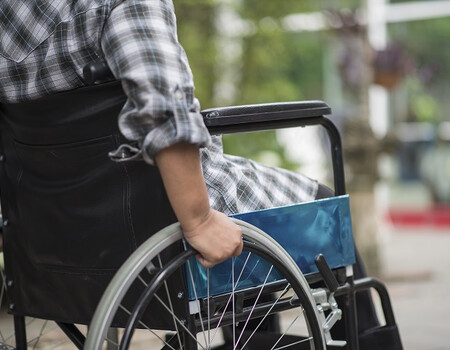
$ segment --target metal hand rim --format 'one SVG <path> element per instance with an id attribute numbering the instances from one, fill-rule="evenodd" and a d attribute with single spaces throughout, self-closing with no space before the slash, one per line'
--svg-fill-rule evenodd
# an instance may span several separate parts
<path id="1" fill-rule="evenodd" d="M 146 241 L 132 254 L 118 271 L 107 288 L 97 308 L 91 323 L 85 345 L 83 350 L 101 350 L 108 329 L 119 303 L 134 280 L 141 270 L 163 249 L 169 246 L 182 238 L 182 233 L 180 223 L 175 223 L 161 230 L 152 236 Z M 295 262 L 278 243 L 264 232 L 256 227 L 241 220 L 231 219 L 242 228 L 243 233 L 243 237 L 255 242 L 266 247 L 270 244 L 270 249 L 276 256 L 284 256 L 285 263 L 289 269 L 293 272 L 305 291 L 309 291 L 309 286 L 304 276 Z M 307 297 L 312 305 L 316 305 L 311 293 L 307 293 Z M 313 307 L 317 321 L 319 318 L 317 308 Z M 323 348 L 326 348 L 324 337 L 322 337 Z M 151 247 L 154 254 L 147 253 Z"/>

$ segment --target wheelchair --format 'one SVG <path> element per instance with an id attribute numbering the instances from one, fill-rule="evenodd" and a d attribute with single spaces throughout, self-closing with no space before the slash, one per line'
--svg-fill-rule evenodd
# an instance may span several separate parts
<path id="1" fill-rule="evenodd" d="M 353 253 L 343 263 L 327 264 L 332 255 L 313 248 L 307 263 L 303 254 L 296 261 L 277 240 L 251 223 L 234 218 L 235 222 L 243 228 L 244 254 L 211 269 L 204 269 L 196 263 L 195 252 L 186 243 L 167 198 L 157 169 L 140 162 L 111 162 L 106 153 L 124 143 L 115 118 L 126 100 L 119 82 L 112 81 L 106 66 L 96 63 L 85 68 L 85 76 L 90 86 L 15 105 L 1 105 L 1 163 L 0 176 L 5 268 L 3 292 L 8 294 L 8 312 L 13 315 L 15 334 L 10 342 L 0 337 L 0 349 L 28 349 L 25 316 L 55 321 L 73 343 L 74 348 L 89 350 L 112 349 L 261 349 L 403 349 L 387 291 L 380 281 L 370 277 L 355 278 L 352 269 L 354 249 L 346 220 L 336 206 L 347 206 L 340 135 L 334 125 L 326 116 L 332 111 L 322 100 L 219 108 L 202 111 L 206 125 L 212 135 L 251 132 L 281 128 L 315 125 L 322 125 L 329 135 L 333 169 L 335 197 L 307 204 L 316 212 L 321 209 L 321 232 L 311 232 L 319 238 L 328 235 L 331 227 L 341 236 L 345 225 L 347 240 L 332 240 L 330 244 Z M 355 294 L 374 289 L 380 297 L 385 322 L 362 334 L 358 333 Z M 329 203 L 338 216 L 327 222 Z M 333 332 L 339 325 L 343 330 L 338 339 Z M 77 325 L 88 325 L 87 336 Z M 278 215 L 272 225 L 284 224 Z M 308 267 L 307 273 L 299 268 L 302 262 Z"/>

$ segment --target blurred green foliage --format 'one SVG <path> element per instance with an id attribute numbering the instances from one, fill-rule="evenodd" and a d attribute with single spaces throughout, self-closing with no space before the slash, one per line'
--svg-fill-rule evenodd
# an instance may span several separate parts
<path id="1" fill-rule="evenodd" d="M 294 13 L 317 11 L 317 2 L 290 0 L 277 1 L 269 0 L 242 0 L 234 9 L 239 17 L 253 22 L 257 29 L 254 35 L 242 37 L 242 61 L 238 67 L 239 75 L 233 105 L 318 99 L 322 98 L 322 45 L 319 34 L 315 35 L 296 33 L 294 34 L 279 30 L 279 21 L 282 17 Z M 203 108 L 214 107 L 214 88 L 220 73 L 227 67 L 221 67 L 218 58 L 220 54 L 215 43 L 217 36 L 216 21 L 221 1 L 203 0 L 175 0 L 178 23 L 179 38 L 188 54 L 196 86 L 196 95 L 199 99 Z M 266 158 L 268 150 L 278 157 L 271 165 L 278 165 L 291 169 L 297 168 L 298 165 L 285 158 L 282 146 L 278 143 L 275 132 L 265 132 L 240 135 L 229 135 L 224 137 L 224 148 L 227 153 L 239 155 L 262 161 Z"/>
<path id="2" fill-rule="evenodd" d="M 294 101 L 309 99 L 319 99 L 323 96 L 322 87 L 322 46 L 320 40 L 320 34 L 313 36 L 308 34 L 290 33 L 275 29 L 273 25 L 277 24 L 276 20 L 285 15 L 298 12 L 311 10 L 311 6 L 306 6 L 307 2 L 268 2 L 266 7 L 253 0 L 241 2 L 241 17 L 254 19 L 259 25 L 258 31 L 253 36 L 245 37 L 242 44 L 242 56 L 241 77 L 235 104 L 245 104 L 275 102 Z M 269 150 L 278 155 L 278 159 L 271 164 L 294 170 L 300 166 L 286 158 L 283 148 L 277 141 L 275 132 L 267 132 L 244 135 L 231 135 L 224 137 L 224 146 L 226 153 L 237 154 L 263 162 L 267 162 L 266 155 Z M 266 18 L 270 15 L 271 19 Z"/>
<path id="3" fill-rule="evenodd" d="M 217 2 L 213 0 L 174 0 L 178 22 L 178 31 L 179 39 L 187 53 L 194 76 L 196 88 L 196 96 L 201 102 L 203 108 L 211 107 L 212 105 L 214 86 L 217 79 L 216 74 L 216 54 L 217 56 L 215 41 L 216 40 L 214 19 L 217 6 Z"/>
<path id="4" fill-rule="evenodd" d="M 265 29 L 264 22 L 270 15 L 275 21 L 288 14 L 314 10 L 314 1 L 304 1 L 284 0 L 280 2 L 269 0 L 243 0 L 236 8 L 237 14 L 243 18 L 252 20 L 259 26 L 255 35 L 244 37 L 242 43 L 243 47 L 240 85 L 235 87 L 238 91 L 234 104 L 241 104 L 265 102 L 297 100 L 307 98 L 316 98 L 321 95 L 322 67 L 320 34 L 315 35 L 305 34 L 294 34 L 276 30 Z M 226 67 L 219 67 L 217 58 L 220 54 L 215 43 L 217 39 L 217 31 L 214 25 L 218 15 L 220 1 L 210 0 L 176 0 L 175 3 L 178 20 L 178 31 L 180 40 L 187 52 L 194 75 L 196 87 L 196 94 L 204 108 L 212 107 L 214 86 L 218 79 L 218 75 Z"/>
<path id="5" fill-rule="evenodd" d="M 237 8 L 242 17 L 255 20 L 259 20 L 265 17 L 269 17 L 279 18 L 294 13 L 310 12 L 317 10 L 317 1 L 312 1 L 284 0 L 280 1 L 260 0 L 242 0 Z"/>
<path id="6" fill-rule="evenodd" d="M 239 103 L 252 103 L 282 101 L 292 101 L 322 97 L 322 47 L 319 39 L 307 34 L 294 34 L 277 31 L 275 32 L 259 32 L 255 35 L 244 40 L 243 46 L 242 81 L 239 87 Z"/>
<path id="7" fill-rule="evenodd" d="M 252 23 L 254 31 L 240 39 L 241 59 L 235 66 L 236 82 L 234 97 L 229 103 L 233 105 L 324 98 L 324 55 L 328 54 L 327 47 L 333 41 L 340 39 L 330 31 L 294 33 L 281 30 L 281 18 L 289 14 L 349 8 L 354 9 L 365 5 L 361 0 L 303 0 L 244 0 L 232 2 L 221 0 L 174 0 L 178 21 L 178 31 L 180 40 L 187 52 L 193 72 L 196 86 L 196 94 L 203 108 L 217 107 L 217 87 L 222 73 L 227 69 L 220 58 L 224 53 L 219 50 L 217 25 L 221 5 L 233 3 L 237 16 Z M 450 31 L 450 21 L 446 18 L 388 25 L 389 42 L 401 42 L 407 53 L 414 59 L 415 67 L 413 75 L 394 89 L 406 90 L 401 103 L 408 103 L 407 111 L 413 116 L 393 115 L 393 125 L 397 121 L 413 120 L 437 122 L 441 120 L 450 120 L 445 111 L 450 109 L 450 83 L 450 45 L 446 45 Z M 296 168 L 295 164 L 286 159 L 274 132 L 267 132 L 233 136 L 226 136 L 223 141 L 226 152 L 256 159 L 260 159 L 269 150 L 279 154 L 277 163 L 288 168 Z M 347 100 L 342 105 L 359 103 L 353 100 Z M 391 100 L 396 98 L 394 90 Z"/>

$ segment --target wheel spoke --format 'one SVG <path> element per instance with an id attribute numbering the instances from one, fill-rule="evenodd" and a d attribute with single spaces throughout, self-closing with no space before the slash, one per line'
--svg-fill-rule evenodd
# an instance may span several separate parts
<path id="1" fill-rule="evenodd" d="M 220 326 L 223 318 L 226 313 L 226 311 L 233 296 L 231 294 L 228 299 L 223 311 L 219 319 L 218 323 L 215 328 L 213 336 L 211 341 L 214 341 L 215 337 Z M 235 284 L 235 288 L 237 288 L 243 273 L 247 264 L 252 253 L 250 252 L 247 256 L 237 280 Z"/>
<path id="2" fill-rule="evenodd" d="M 302 312 L 295 317 L 290 324 L 286 330 L 284 331 L 276 342 L 271 349 L 272 350 L 274 350 L 276 346 L 282 339 L 287 333 L 300 316 L 304 315 L 303 314 L 303 310 L 302 308 Z"/>
<path id="3" fill-rule="evenodd" d="M 37 337 L 33 339 L 33 340 L 35 339 L 36 341 L 33 347 L 33 350 L 35 350 L 38 343 L 41 338 L 48 323 L 48 321 L 45 321 L 43 324 Z"/>
<path id="4" fill-rule="evenodd" d="M 293 346 L 303 343 L 311 341 L 313 339 L 312 337 L 308 337 L 308 338 L 303 339 L 292 343 L 287 345 L 282 346 L 277 348 L 272 349 L 274 350 L 278 350 L 287 348 Z"/>
<path id="5" fill-rule="evenodd" d="M 188 259 L 187 264 L 187 269 L 188 267 L 190 281 L 194 295 L 194 301 L 199 304 L 199 300 L 197 295 L 197 291 L 194 280 L 191 267 L 190 261 Z M 200 323 L 205 344 L 206 348 L 208 346 L 205 333 L 202 316 L 200 310 L 199 311 L 199 315 Z M 183 238 L 183 244 L 186 251 L 186 243 L 184 239 Z"/>
<path id="6" fill-rule="evenodd" d="M 208 332 L 208 350 L 211 348 L 211 337 L 210 330 L 211 332 L 210 315 L 211 315 L 210 310 L 210 270 L 211 269 L 207 268 L 207 310 L 208 322 L 207 326 Z"/>
<path id="7" fill-rule="evenodd" d="M 118 348 L 120 344 L 114 340 L 111 339 L 107 336 L 105 340 L 106 340 L 106 342 L 111 344 Z"/>
<path id="8" fill-rule="evenodd" d="M 176 350 L 174 348 L 158 335 L 155 331 L 150 328 L 144 323 L 141 321 L 139 321 L 139 324 L 142 326 L 157 338 L 167 346 L 171 348 L 172 350 Z M 131 315 L 131 312 L 124 307 L 123 305 L 119 305 L 120 308 L 129 315 Z M 115 345 L 116 343 L 114 342 L 110 342 Z M 118 343 L 117 345 L 119 345 Z"/>
<path id="9" fill-rule="evenodd" d="M 167 298 L 169 302 L 169 306 L 171 311 L 173 321 L 177 336 L 177 338 L 179 343 L 180 349 L 182 348 L 182 344 L 180 334 L 177 323 L 174 316 L 175 315 L 170 295 L 166 281 L 164 281 L 164 285 L 166 293 Z M 163 267 L 160 255 L 158 253 L 158 260 L 161 268 Z"/>
<path id="10" fill-rule="evenodd" d="M 290 286 L 289 282 L 284 289 L 277 298 L 266 313 L 258 324 L 248 338 L 244 344 L 243 343 L 242 349 L 244 349 L 247 344 L 251 339 L 261 325 L 264 321 L 269 315 L 272 310 L 281 298 L 286 294 L 290 287 Z"/>
<path id="11" fill-rule="evenodd" d="M 198 344 L 203 348 L 201 349 L 205 349 L 205 347 L 199 343 L 195 336 L 192 333 L 176 315 L 172 313 L 173 316 L 181 327 L 194 339 L 195 339 Z M 155 297 L 160 303 L 167 311 L 171 312 L 170 310 L 164 302 L 155 294 Z"/>
<path id="12" fill-rule="evenodd" d="M 263 290 L 266 285 L 268 279 L 273 269 L 273 265 L 272 264 L 268 272 L 255 300 L 251 310 L 249 314 L 242 330 L 236 343 L 234 343 L 234 347 L 233 350 L 235 350 L 237 346 L 237 345 L 241 338 L 250 319 L 257 304 Z"/>

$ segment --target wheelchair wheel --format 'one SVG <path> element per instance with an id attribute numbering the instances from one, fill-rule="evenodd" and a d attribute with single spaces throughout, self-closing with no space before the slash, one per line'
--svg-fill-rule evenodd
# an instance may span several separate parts
<path id="1" fill-rule="evenodd" d="M 3 253 L 0 251 L 0 350 L 4 350 L 21 349 L 24 345 L 31 349 L 56 349 L 71 343 L 69 339 L 64 335 L 55 322 L 49 320 L 45 320 L 29 317 L 22 318 L 23 324 L 15 323 L 14 317 L 8 312 L 9 303 L 6 296 L 6 292 L 8 287 L 5 276 L 3 266 Z M 16 339 L 16 327 L 24 327 L 28 339 Z"/>
<path id="2" fill-rule="evenodd" d="M 172 225 L 158 232 L 139 247 L 120 269 L 108 287 L 98 306 L 90 326 L 84 350 L 99 350 L 111 345 L 119 349 L 170 349 L 282 349 L 293 346 L 297 349 L 325 349 L 324 334 L 318 318 L 317 308 L 306 279 L 290 256 L 268 235 L 251 225 L 235 219 L 242 228 L 244 239 L 244 250 L 243 254 L 211 269 L 205 269 L 196 262 L 195 253 L 184 241 L 179 224 Z M 108 332 L 113 327 L 119 328 L 118 339 L 109 339 Z"/>

